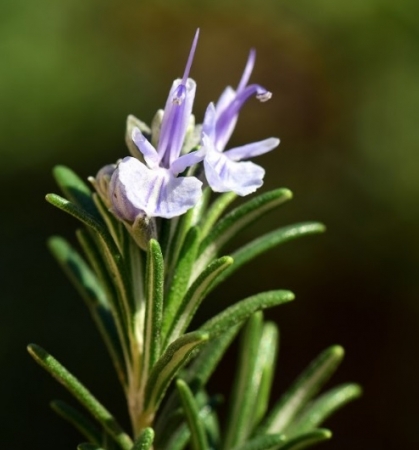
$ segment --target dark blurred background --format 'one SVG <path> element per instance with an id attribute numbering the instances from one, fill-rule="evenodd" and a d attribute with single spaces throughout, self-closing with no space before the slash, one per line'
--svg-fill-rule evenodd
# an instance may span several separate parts
<path id="1" fill-rule="evenodd" d="M 294 191 L 295 199 L 244 233 L 237 243 L 280 225 L 307 220 L 320 220 L 328 226 L 328 233 L 287 244 L 258 259 L 214 294 L 205 308 L 219 310 L 222 305 L 262 290 L 287 287 L 296 293 L 297 301 L 266 314 L 281 326 L 281 347 L 274 395 L 278 396 L 316 354 L 331 344 L 342 343 L 348 355 L 330 385 L 349 380 L 363 384 L 364 397 L 341 411 L 325 424 L 334 431 L 334 439 L 322 447 L 331 450 L 416 448 L 419 443 L 418 283 L 419 241 L 416 237 L 419 220 L 419 156 L 419 3 L 409 0 L 303 0 L 181 1 L 43 0 L 2 0 L 0 7 L 0 105 L 1 199 L 0 398 L 1 448 L 13 449 L 72 450 L 82 439 L 47 407 L 50 399 L 70 396 L 31 360 L 24 349 L 29 342 L 38 342 L 58 357 L 83 380 L 104 403 L 126 420 L 121 392 L 104 349 L 77 294 L 56 265 L 44 245 L 48 236 L 59 233 L 74 241 L 76 222 L 45 203 L 43 194 L 57 190 L 50 174 L 55 163 L 69 165 L 84 178 L 126 154 L 123 137 L 126 116 L 131 112 L 148 123 L 158 107 L 163 107 L 172 79 L 181 75 L 196 26 L 202 31 L 191 75 L 198 83 L 195 113 L 199 122 L 209 101 L 216 99 L 226 84 L 237 85 L 250 47 L 256 47 L 258 56 L 252 80 L 265 86 L 275 94 L 269 103 L 249 102 L 244 109 L 231 145 L 278 135 L 282 141 L 279 149 L 258 159 L 267 169 L 265 190 L 285 185 Z M 210 387 L 228 392 L 228 385 L 217 385 L 231 375 L 225 366 Z"/>

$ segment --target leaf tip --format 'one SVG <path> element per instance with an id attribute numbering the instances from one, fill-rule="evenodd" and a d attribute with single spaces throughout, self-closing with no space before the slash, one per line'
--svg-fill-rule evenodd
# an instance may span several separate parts
<path id="1" fill-rule="evenodd" d="M 345 351 L 343 347 L 339 345 L 335 345 L 331 347 L 330 348 L 329 350 L 331 355 L 335 356 L 336 359 L 343 359 L 344 355 L 345 355 Z"/>
<path id="2" fill-rule="evenodd" d="M 289 291 L 285 290 L 287 291 L 282 291 L 282 297 L 284 301 L 291 301 L 295 300 L 295 294 L 291 291 Z"/>
<path id="3" fill-rule="evenodd" d="M 62 173 L 70 170 L 67 166 L 59 164 L 57 165 L 55 165 L 52 170 L 53 176 L 56 177 L 60 175 Z"/>
<path id="4" fill-rule="evenodd" d="M 325 440 L 327 439 L 331 439 L 333 435 L 333 433 L 328 429 L 320 429 L 318 430 L 322 432 L 322 435 Z"/>
<path id="5" fill-rule="evenodd" d="M 31 343 L 27 346 L 27 350 L 30 355 L 37 361 L 39 362 L 44 360 L 48 357 L 48 353 L 41 347 L 36 344 Z"/>
<path id="6" fill-rule="evenodd" d="M 283 193 L 283 195 L 286 199 L 290 199 L 289 200 L 293 198 L 293 193 L 290 189 L 286 188 L 284 188 L 282 189 Z"/>

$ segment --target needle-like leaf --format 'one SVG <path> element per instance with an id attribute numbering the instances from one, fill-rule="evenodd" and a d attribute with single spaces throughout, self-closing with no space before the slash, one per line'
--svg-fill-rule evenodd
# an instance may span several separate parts
<path id="1" fill-rule="evenodd" d="M 166 350 L 154 366 L 150 374 L 145 391 L 145 414 L 153 414 L 158 407 L 169 385 L 179 370 L 186 362 L 189 356 L 194 349 L 208 340 L 208 333 L 201 331 L 189 333 L 181 337 L 168 346 Z"/>
<path id="2" fill-rule="evenodd" d="M 256 311 L 261 310 L 289 302 L 294 299 L 294 295 L 292 292 L 284 290 L 279 290 L 277 291 L 271 291 L 257 294 L 239 302 L 229 307 L 214 317 L 203 324 L 200 330 L 209 332 L 212 338 L 217 336 L 224 332 L 231 327 L 241 323 Z"/>
<path id="3" fill-rule="evenodd" d="M 193 279 L 203 270 L 203 269 L 217 254 L 228 241 L 249 225 L 270 211 L 286 201 L 292 198 L 292 193 L 287 189 L 278 189 L 260 195 L 233 210 L 220 220 L 202 242 L 199 251 L 200 256 L 195 266 Z"/>
<path id="4" fill-rule="evenodd" d="M 51 355 L 40 347 L 31 343 L 28 347 L 28 351 L 37 363 L 47 371 L 69 391 L 89 412 L 103 427 L 120 447 L 124 450 L 131 450 L 132 444 L 132 440 L 123 430 L 117 421 L 105 407 L 91 394 L 89 390 L 80 383 L 74 375 L 73 375 Z"/>
<path id="5" fill-rule="evenodd" d="M 64 402 L 59 400 L 55 400 L 50 403 L 51 408 L 61 417 L 72 425 L 93 444 L 100 445 L 102 441 L 101 432 L 90 420 L 77 410 L 71 406 Z"/>
<path id="6" fill-rule="evenodd" d="M 140 435 L 136 440 L 132 449 L 133 450 L 147 450 L 151 449 L 153 444 L 154 438 L 154 430 L 151 428 L 145 428 Z"/>
<path id="7" fill-rule="evenodd" d="M 233 263 L 232 257 L 224 256 L 212 262 L 195 281 L 188 290 L 174 316 L 166 315 L 163 321 L 162 333 L 165 340 L 165 345 L 169 344 L 179 337 L 186 330 L 198 308 L 214 280 L 229 266 Z"/>
<path id="8" fill-rule="evenodd" d="M 320 389 L 336 369 L 342 360 L 345 352 L 341 346 L 333 346 L 321 353 L 300 376 L 274 407 L 272 411 L 264 421 L 258 431 L 266 433 L 280 433 L 287 428 L 293 419 L 304 407 L 307 403 Z"/>
<path id="9" fill-rule="evenodd" d="M 191 434 L 191 446 L 193 450 L 208 450 L 209 448 L 205 428 L 199 413 L 199 407 L 196 402 L 193 394 L 186 383 L 183 380 L 179 379 L 176 383 L 177 388 L 183 408 Z"/>

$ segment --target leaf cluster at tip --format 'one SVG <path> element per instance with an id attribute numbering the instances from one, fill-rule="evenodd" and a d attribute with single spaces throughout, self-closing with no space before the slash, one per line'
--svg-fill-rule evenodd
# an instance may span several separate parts
<path id="1" fill-rule="evenodd" d="M 102 337 L 126 396 L 132 431 L 126 432 L 116 419 L 72 373 L 44 349 L 32 344 L 27 348 L 35 361 L 53 376 L 73 395 L 85 412 L 59 400 L 51 402 L 52 409 L 81 433 L 87 441 L 77 446 L 81 450 L 182 450 L 188 446 L 194 450 L 227 450 L 302 449 L 330 438 L 331 432 L 320 427 L 326 418 L 343 405 L 360 395 L 360 388 L 352 383 L 339 386 L 317 397 L 318 392 L 342 360 L 344 350 L 337 345 L 323 352 L 273 406 L 269 408 L 279 344 L 279 330 L 275 324 L 264 320 L 262 310 L 292 301 L 295 294 L 286 290 L 275 290 L 252 295 L 235 303 L 199 324 L 195 324 L 194 317 L 208 294 L 244 265 L 273 248 L 297 238 L 323 232 L 325 226 L 316 222 L 305 222 L 281 227 L 257 238 L 238 248 L 234 248 L 234 238 L 248 226 L 293 197 L 289 189 L 278 189 L 258 195 L 237 207 L 230 208 L 236 196 L 230 193 L 220 195 L 211 202 L 209 190 L 205 191 L 201 202 L 182 216 L 171 220 L 159 219 L 153 226 L 154 231 L 146 239 L 133 236 L 127 223 L 119 221 L 109 210 L 105 200 L 67 167 L 59 166 L 54 169 L 54 176 L 64 196 L 47 194 L 47 201 L 79 221 L 81 227 L 76 232 L 80 250 L 60 236 L 49 239 L 50 250 L 83 299 Z M 207 393 L 207 383 L 230 345 L 240 332 L 240 346 L 232 391 L 227 399 L 227 419 L 221 428 L 218 415 L 221 397 Z M 233 249 L 229 256 L 221 253 L 228 243 Z"/>

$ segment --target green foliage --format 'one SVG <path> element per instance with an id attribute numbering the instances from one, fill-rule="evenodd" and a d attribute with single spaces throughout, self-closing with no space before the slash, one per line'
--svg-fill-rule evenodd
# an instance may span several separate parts
<path id="1" fill-rule="evenodd" d="M 262 310 L 294 300 L 293 292 L 277 290 L 256 294 L 237 302 L 207 320 L 195 329 L 190 330 L 192 320 L 208 293 L 243 265 L 272 248 L 296 238 L 324 231 L 323 224 L 308 222 L 279 228 L 233 251 L 230 256 L 220 254 L 221 249 L 247 226 L 292 197 L 290 190 L 278 189 L 258 196 L 227 213 L 226 209 L 235 198 L 233 194 L 222 194 L 210 204 L 208 192 L 200 204 L 178 219 L 158 223 L 158 237 L 149 241 L 146 251 L 138 247 L 124 226 L 115 219 L 98 196 L 68 168 L 58 166 L 53 173 L 66 198 L 51 193 L 46 197 L 49 202 L 78 220 L 83 225 L 76 234 L 84 256 L 61 237 L 53 237 L 49 242 L 50 250 L 83 298 L 103 338 L 126 395 L 133 435 L 124 431 L 114 417 L 77 378 L 42 348 L 31 344 L 28 349 L 32 357 L 68 390 L 97 423 L 92 422 L 80 412 L 63 402 L 57 400 L 51 404 L 54 411 L 78 429 L 89 442 L 78 445 L 80 450 L 150 450 L 183 450 L 188 444 L 194 450 L 235 450 L 302 449 L 330 438 L 331 432 L 319 428 L 325 419 L 338 408 L 360 395 L 360 388 L 352 383 L 340 386 L 312 400 L 342 360 L 344 350 L 337 345 L 322 353 L 269 411 L 270 396 L 278 350 L 279 331 L 275 324 L 264 321 Z M 207 383 L 230 344 L 242 328 L 240 347 L 232 392 L 228 399 L 227 421 L 220 430 L 218 416 L 219 398 L 207 395 Z"/>

